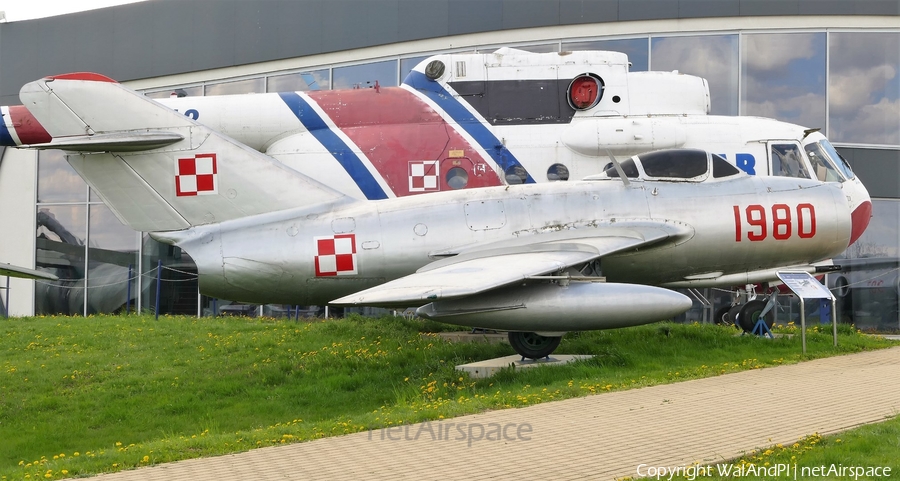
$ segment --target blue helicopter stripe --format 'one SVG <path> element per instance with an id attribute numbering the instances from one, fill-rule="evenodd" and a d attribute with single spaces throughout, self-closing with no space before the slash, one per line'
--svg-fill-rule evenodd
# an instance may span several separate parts
<path id="1" fill-rule="evenodd" d="M 425 94 L 437 104 L 473 138 L 504 171 L 513 166 L 519 166 L 526 174 L 526 183 L 535 183 L 533 178 L 510 151 L 501 143 L 499 139 L 453 96 L 437 82 L 429 79 L 421 72 L 411 71 L 404 80 L 405 84 Z"/>
<path id="2" fill-rule="evenodd" d="M 304 126 L 336 159 L 356 183 L 368 200 L 386 199 L 388 196 L 362 161 L 341 138 L 333 132 L 319 115 L 308 103 L 305 99 L 295 92 L 283 92 L 278 94 Z"/>

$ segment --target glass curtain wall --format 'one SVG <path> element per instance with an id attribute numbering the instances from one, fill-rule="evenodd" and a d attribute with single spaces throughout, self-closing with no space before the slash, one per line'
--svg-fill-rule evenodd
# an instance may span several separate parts
<path id="1" fill-rule="evenodd" d="M 137 295 L 136 275 L 137 269 L 137 234 L 122 224 L 97 196 L 90 193 L 88 187 L 67 163 L 61 151 L 43 151 L 38 153 L 38 200 L 36 212 L 36 268 L 57 275 L 61 280 L 53 282 L 37 281 L 35 295 L 35 314 L 87 315 L 104 312 L 117 312 L 134 303 Z"/>
<path id="2" fill-rule="evenodd" d="M 742 35 L 741 65 L 742 69 L 741 86 L 741 114 L 772 118 L 812 128 L 825 128 L 826 60 L 826 33 L 767 33 Z"/>
<path id="3" fill-rule="evenodd" d="M 657 71 L 676 71 L 705 78 L 709 85 L 711 108 L 710 113 L 714 115 L 738 115 L 738 98 L 739 54 L 738 35 L 705 35 L 701 36 L 651 37 L 650 70 Z"/>
<path id="4" fill-rule="evenodd" d="M 626 54 L 631 65 L 629 70 L 635 72 L 649 70 L 649 42 L 648 37 L 642 37 L 630 39 L 598 40 L 562 43 L 562 51 L 597 50 L 602 50 L 622 52 Z"/>
<path id="5" fill-rule="evenodd" d="M 900 146 L 900 33 L 834 32 L 829 34 L 829 89 L 828 94 L 829 136 L 832 142 Z"/>

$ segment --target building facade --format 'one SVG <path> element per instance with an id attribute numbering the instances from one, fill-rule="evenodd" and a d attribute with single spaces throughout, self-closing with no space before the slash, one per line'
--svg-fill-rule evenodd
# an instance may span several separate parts
<path id="1" fill-rule="evenodd" d="M 270 0 L 259 2 L 233 0 L 152 1 L 50 18 L 0 24 L 0 105 L 19 105 L 18 90 L 25 83 L 44 76 L 73 71 L 91 71 L 105 74 L 153 98 L 175 93 L 196 96 L 398 85 L 416 63 L 436 53 L 494 50 L 505 45 L 529 51 L 612 50 L 628 53 L 632 71 L 679 71 L 708 79 L 713 114 L 764 116 L 822 130 L 846 157 L 873 197 L 874 218 L 865 235 L 844 254 L 848 273 L 830 280 L 842 300 L 842 312 L 858 325 L 900 330 L 898 259 L 900 255 L 900 4 L 893 0 L 794 1 L 736 0 Z M 11 315 L 63 313 L 77 315 L 122 310 L 126 300 L 139 293 L 138 307 L 165 313 L 193 313 L 220 310 L 226 302 L 198 296 L 195 269 L 188 255 L 125 227 L 70 168 L 60 152 L 7 149 L 0 155 L 0 262 L 55 271 L 64 281 L 49 283 L 13 279 L 0 297 Z"/>

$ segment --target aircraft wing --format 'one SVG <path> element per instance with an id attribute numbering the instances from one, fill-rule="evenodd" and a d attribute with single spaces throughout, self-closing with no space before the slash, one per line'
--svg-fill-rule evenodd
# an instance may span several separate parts
<path id="1" fill-rule="evenodd" d="M 656 243 L 671 237 L 677 233 L 664 226 L 643 226 L 630 228 L 598 229 L 601 233 L 588 236 L 574 237 L 567 232 L 530 236 L 525 243 L 520 240 L 467 249 L 456 256 L 436 261 L 423 267 L 413 274 L 335 300 L 329 303 L 336 305 L 357 305 L 390 307 L 399 306 L 409 307 L 440 300 L 464 297 L 525 280 L 532 277 L 552 274 L 572 266 L 583 264 L 603 256 Z"/>
<path id="2" fill-rule="evenodd" d="M 38 279 L 55 281 L 60 279 L 55 275 L 40 271 L 16 266 L 4 263 L 0 263 L 0 276 L 4 276 L 29 279 Z"/>

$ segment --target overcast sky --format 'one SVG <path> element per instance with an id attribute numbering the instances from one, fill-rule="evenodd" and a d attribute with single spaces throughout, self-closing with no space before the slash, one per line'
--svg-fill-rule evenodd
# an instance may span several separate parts
<path id="1" fill-rule="evenodd" d="M 5 12 L 6 22 L 11 22 L 58 15 L 136 2 L 145 0 L 71 0 L 67 1 L 53 0 L 0 0 L 0 11 Z"/>

